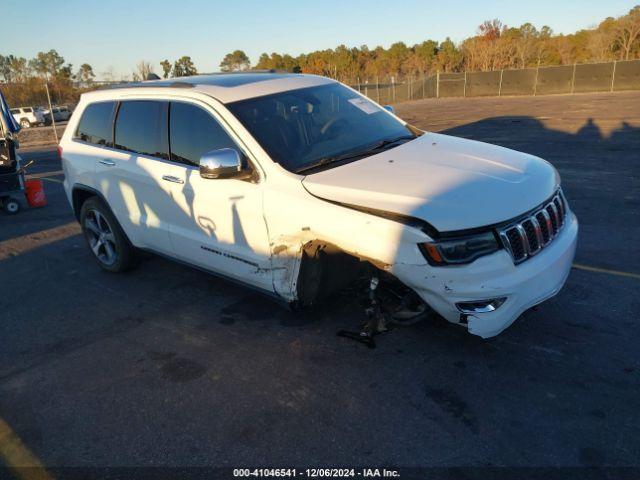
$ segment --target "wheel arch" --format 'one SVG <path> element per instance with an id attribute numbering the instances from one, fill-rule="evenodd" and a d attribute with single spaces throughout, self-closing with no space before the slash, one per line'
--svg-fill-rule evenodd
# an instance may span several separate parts
<path id="1" fill-rule="evenodd" d="M 113 215 L 113 212 L 101 192 L 91 187 L 80 184 L 75 184 L 72 190 L 72 206 L 76 220 L 80 221 L 80 215 L 82 207 L 85 201 L 92 197 L 97 197 L 107 206 Z"/>
<path id="2" fill-rule="evenodd" d="M 300 305 L 309 305 L 325 299 L 334 293 L 352 284 L 359 278 L 376 270 L 384 270 L 382 266 L 371 260 L 350 252 L 331 242 L 315 239 L 307 242 L 302 246 L 299 268 L 295 287 L 297 300 Z"/>

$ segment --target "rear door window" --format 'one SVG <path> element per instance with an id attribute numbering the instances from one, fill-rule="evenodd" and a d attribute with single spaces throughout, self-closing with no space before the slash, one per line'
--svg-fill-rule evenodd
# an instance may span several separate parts
<path id="1" fill-rule="evenodd" d="M 169 121 L 171 156 L 173 161 L 190 165 L 199 165 L 199 160 L 203 154 L 212 150 L 227 148 L 239 149 L 216 119 L 203 109 L 192 104 L 177 102 L 171 102 Z"/>
<path id="2" fill-rule="evenodd" d="M 112 146 L 112 118 L 115 105 L 115 102 L 99 102 L 88 105 L 85 109 L 80 120 L 76 133 L 75 138 L 95 145 L 104 146 Z"/>
<path id="3" fill-rule="evenodd" d="M 168 159 L 167 122 L 167 102 L 148 100 L 123 101 L 119 107 L 115 124 L 115 148 L 135 153 L 164 159 Z"/>

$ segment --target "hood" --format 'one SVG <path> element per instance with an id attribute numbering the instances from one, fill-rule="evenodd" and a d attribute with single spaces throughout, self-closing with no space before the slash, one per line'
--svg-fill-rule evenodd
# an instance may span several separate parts
<path id="1" fill-rule="evenodd" d="M 306 176 L 302 184 L 312 195 L 326 200 L 418 218 L 427 222 L 441 232 L 470 229 L 504 222 L 532 209 L 550 197 L 559 186 L 559 177 L 553 166 L 538 157 L 490 144 L 433 133 L 425 133 L 421 137 L 381 153 L 341 166 Z"/>

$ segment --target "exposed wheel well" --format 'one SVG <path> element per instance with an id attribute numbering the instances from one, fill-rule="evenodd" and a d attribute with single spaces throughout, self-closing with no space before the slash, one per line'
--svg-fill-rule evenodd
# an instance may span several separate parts
<path id="1" fill-rule="evenodd" d="M 430 310 L 429 306 L 409 287 L 404 284 L 381 264 L 372 259 L 360 257 L 347 252 L 333 244 L 317 240 L 313 240 L 304 245 L 297 283 L 297 306 L 313 305 L 342 290 L 356 288 L 351 292 L 356 295 L 362 295 L 369 291 L 372 277 L 377 277 L 379 284 L 376 296 L 386 312 L 399 322 L 407 324 L 408 319 L 413 322 L 422 317 L 423 313 Z"/>
<path id="2" fill-rule="evenodd" d="M 375 267 L 369 262 L 346 252 L 336 245 L 318 240 L 313 240 L 304 245 L 296 288 L 298 301 L 302 305 L 309 305 L 321 300 L 351 284 Z"/>

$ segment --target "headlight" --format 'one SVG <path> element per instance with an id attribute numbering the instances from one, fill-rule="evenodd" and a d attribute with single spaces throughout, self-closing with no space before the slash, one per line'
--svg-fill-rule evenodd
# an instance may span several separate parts
<path id="1" fill-rule="evenodd" d="M 490 254 L 500 249 L 500 245 L 492 231 L 480 234 L 456 238 L 439 240 L 435 242 L 430 242 L 419 244 L 420 249 L 427 260 L 431 265 L 438 266 L 470 263 L 479 257 Z"/>

